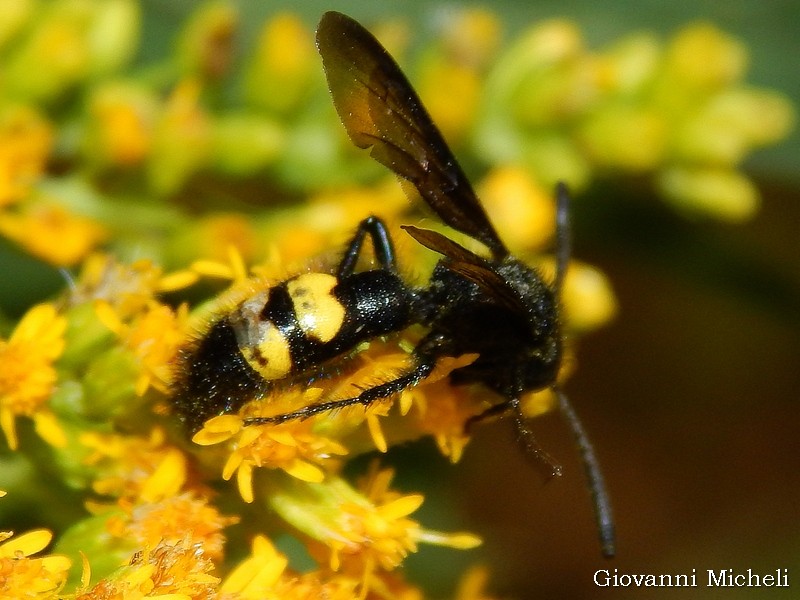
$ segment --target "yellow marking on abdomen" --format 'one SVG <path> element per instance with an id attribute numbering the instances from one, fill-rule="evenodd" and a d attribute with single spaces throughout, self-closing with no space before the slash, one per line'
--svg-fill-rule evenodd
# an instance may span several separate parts
<path id="1" fill-rule="evenodd" d="M 268 301 L 270 291 L 266 290 L 242 303 L 231 315 L 229 321 L 234 330 L 241 354 L 252 368 L 266 380 L 272 381 L 284 378 L 291 372 L 293 365 L 288 341 L 280 330 L 269 320 L 263 319 L 259 314 Z"/>
<path id="2" fill-rule="evenodd" d="M 322 273 L 308 273 L 299 276 L 287 282 L 287 290 L 292 301 L 297 321 L 304 334 L 310 339 L 323 343 L 330 341 L 340 331 L 345 318 L 346 308 L 332 295 L 332 291 L 338 282 L 335 276 Z"/>
<path id="3" fill-rule="evenodd" d="M 275 380 L 284 378 L 290 373 L 293 365 L 288 343 L 282 332 L 269 321 L 267 326 L 263 328 L 261 337 L 257 345 L 249 347 L 240 348 L 242 354 L 249 364 L 266 380 Z"/>

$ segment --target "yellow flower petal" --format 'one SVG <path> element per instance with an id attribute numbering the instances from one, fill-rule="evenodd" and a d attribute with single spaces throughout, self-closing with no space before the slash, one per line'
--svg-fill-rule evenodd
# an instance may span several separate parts
<path id="1" fill-rule="evenodd" d="M 271 428 L 266 433 L 269 438 L 281 444 L 292 447 L 297 446 L 297 441 L 292 431 L 288 429 L 283 429 L 279 427 Z"/>
<path id="2" fill-rule="evenodd" d="M 173 449 L 165 454 L 153 473 L 148 477 L 142 486 L 140 494 L 141 499 L 146 502 L 153 502 L 177 494 L 184 485 L 186 478 L 186 459 L 180 451 Z"/>
<path id="3" fill-rule="evenodd" d="M 225 595 L 229 594 L 246 599 L 259 599 L 264 598 L 264 591 L 272 589 L 288 564 L 287 558 L 276 551 L 274 547 L 265 537 L 258 535 L 253 539 L 251 555 L 237 566 L 229 574 L 219 588 L 219 593 Z"/>
<path id="4" fill-rule="evenodd" d="M 163 292 L 171 292 L 183 289 L 192 285 L 198 280 L 198 274 L 189 270 L 181 270 L 161 277 L 157 286 L 158 291 Z"/>
<path id="5" fill-rule="evenodd" d="M 318 483 L 324 481 L 324 472 L 318 467 L 302 460 L 296 460 L 291 463 L 283 467 L 283 470 L 294 477 L 303 481 L 314 483 Z"/>
<path id="6" fill-rule="evenodd" d="M 52 533 L 45 529 L 33 530 L 12 538 L 0 544 L 0 558 L 18 558 L 21 556 L 30 556 L 43 550 L 49 544 L 52 539 Z"/>
<path id="7" fill-rule="evenodd" d="M 445 533 L 428 530 L 423 530 L 418 534 L 417 539 L 422 542 L 464 550 L 479 547 L 482 543 L 482 538 L 473 534 L 464 532 L 454 533 Z"/>
<path id="8" fill-rule="evenodd" d="M 197 260 L 191 264 L 191 269 L 201 275 L 207 277 L 231 280 L 234 279 L 234 272 L 230 265 L 210 260 Z"/>
<path id="9" fill-rule="evenodd" d="M 233 452 L 228 458 L 223 468 L 222 475 L 224 480 L 228 481 L 243 463 L 243 456 L 241 452 Z"/>
<path id="10" fill-rule="evenodd" d="M 417 510 L 424 503 L 424 496 L 421 494 L 408 494 L 381 506 L 378 509 L 382 517 L 386 519 L 396 519 L 407 516 Z"/>
<path id="11" fill-rule="evenodd" d="M 94 304 L 95 313 L 100 321 L 111 331 L 118 335 L 122 335 L 125 330 L 125 327 L 118 315 L 109 302 L 102 300 L 97 300 Z"/>
<path id="12" fill-rule="evenodd" d="M 254 500 L 254 495 L 252 483 L 252 464 L 245 462 L 237 469 L 237 486 L 242 500 L 247 503 L 252 503 Z"/>
<path id="13" fill-rule="evenodd" d="M 388 451 L 388 445 L 380 424 L 379 418 L 374 414 L 370 412 L 366 416 L 367 425 L 372 439 L 375 446 L 380 452 L 385 453 Z"/>
<path id="14" fill-rule="evenodd" d="M 67 438 L 57 419 L 53 413 L 45 411 L 39 411 L 32 416 L 37 434 L 49 444 L 54 447 L 59 448 L 65 448 L 68 443 Z"/>
<path id="15" fill-rule="evenodd" d="M 16 417 L 15 413 L 9 410 L 4 407 L 0 406 L 0 426 L 6 439 L 7 444 L 11 450 L 16 450 L 18 447 L 18 438 L 16 432 Z"/>
<path id="16" fill-rule="evenodd" d="M 213 445 L 227 440 L 240 431 L 242 427 L 242 421 L 237 415 L 221 415 L 210 419 L 206 421 L 202 429 L 195 434 L 192 438 L 193 443 L 204 446 Z"/>

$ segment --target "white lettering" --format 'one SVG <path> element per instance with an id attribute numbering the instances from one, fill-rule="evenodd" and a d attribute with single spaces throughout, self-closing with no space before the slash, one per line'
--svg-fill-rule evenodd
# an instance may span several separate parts
<path id="1" fill-rule="evenodd" d="M 708 587 L 721 587 L 726 585 L 725 581 L 725 577 L 728 570 L 720 570 L 718 576 L 715 575 L 714 571 L 709 569 L 707 572 L 708 574 Z"/>
<path id="2" fill-rule="evenodd" d="M 624 573 L 615 568 L 614 570 L 602 569 L 595 571 L 593 580 L 596 586 L 601 587 L 698 587 L 697 576 L 697 569 L 692 569 L 691 573 L 670 574 L 632 573 Z M 737 572 L 733 569 L 723 569 L 719 570 L 707 569 L 707 587 L 789 587 L 788 568 L 777 569 L 773 572 L 764 574 L 755 572 L 750 568 L 743 571 Z"/>
<path id="3" fill-rule="evenodd" d="M 601 569 L 594 572 L 594 583 L 599 587 L 607 587 L 610 585 L 609 578 L 609 571 L 604 569 Z"/>
<path id="4" fill-rule="evenodd" d="M 733 569 L 723 569 L 715 572 L 714 570 L 707 570 L 708 576 L 707 587 L 789 587 L 788 578 L 788 569 L 776 569 L 774 574 L 761 574 L 754 572 L 752 568 L 748 568 L 745 572 L 739 573 L 735 573 Z"/>
<path id="5" fill-rule="evenodd" d="M 601 587 L 697 587 L 696 574 L 696 569 L 692 569 L 692 574 L 653 574 L 643 573 L 639 574 L 621 573 L 616 568 L 612 572 L 605 569 L 601 569 L 594 572 L 593 580 L 596 586 Z"/>

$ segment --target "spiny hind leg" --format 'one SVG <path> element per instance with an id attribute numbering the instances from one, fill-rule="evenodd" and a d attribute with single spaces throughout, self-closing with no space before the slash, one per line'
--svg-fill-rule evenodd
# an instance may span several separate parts
<path id="1" fill-rule="evenodd" d="M 357 405 L 363 405 L 365 408 L 375 402 L 383 400 L 416 385 L 432 372 L 435 362 L 424 362 L 418 364 L 413 370 L 390 381 L 365 389 L 357 396 L 349 398 L 310 405 L 294 411 L 278 415 L 263 417 L 253 417 L 244 420 L 245 425 L 276 424 L 296 419 L 305 419 L 320 414 Z"/>

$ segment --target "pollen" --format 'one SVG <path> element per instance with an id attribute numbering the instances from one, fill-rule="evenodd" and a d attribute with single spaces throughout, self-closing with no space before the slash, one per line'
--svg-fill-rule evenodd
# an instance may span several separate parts
<path id="1" fill-rule="evenodd" d="M 210 560 L 217 561 L 223 559 L 224 536 L 223 529 L 239 520 L 234 517 L 224 517 L 206 498 L 185 492 L 154 503 L 145 503 L 135 506 L 125 517 L 111 517 L 107 526 L 109 532 L 115 536 L 134 543 L 136 547 L 154 547 L 163 542 L 174 544 L 182 543 L 203 548 L 203 552 Z"/>

